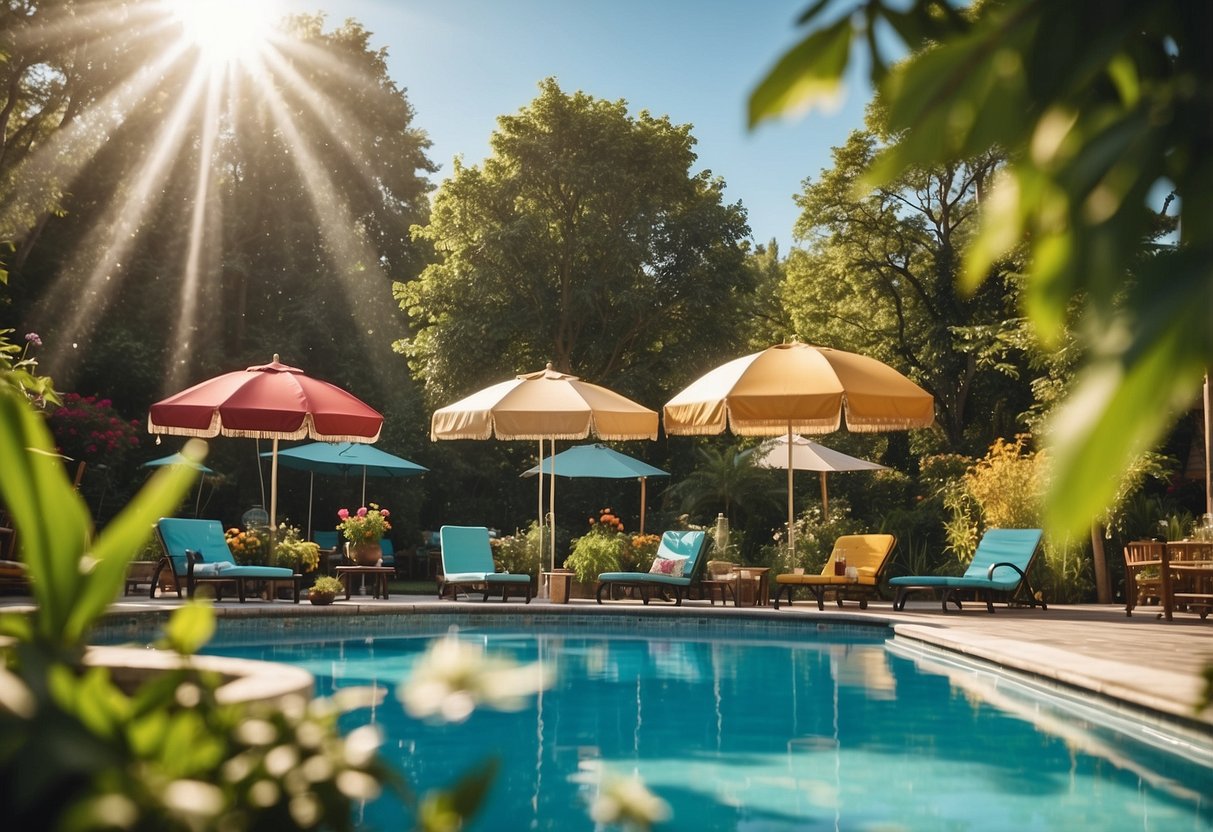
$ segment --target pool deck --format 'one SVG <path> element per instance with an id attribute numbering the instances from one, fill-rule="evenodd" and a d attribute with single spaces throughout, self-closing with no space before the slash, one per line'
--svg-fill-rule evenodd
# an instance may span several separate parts
<path id="1" fill-rule="evenodd" d="M 279 601 L 250 600 L 243 604 L 227 600 L 215 606 L 221 616 L 363 615 L 450 611 L 513 614 L 615 614 L 736 616 L 891 626 L 898 639 L 921 643 L 1032 674 L 1049 682 L 1089 692 L 1127 706 L 1177 719 L 1213 736 L 1213 707 L 1197 713 L 1195 705 L 1205 689 L 1204 668 L 1213 664 L 1213 622 L 1180 612 L 1171 623 L 1156 619 L 1156 608 L 1140 608 L 1131 619 L 1120 605 L 1050 606 L 1048 610 L 998 608 L 991 616 L 982 605 L 968 605 L 960 612 L 943 613 L 937 602 L 911 600 L 903 612 L 894 612 L 889 603 L 875 602 L 864 612 L 851 602 L 843 610 L 829 602 L 821 612 L 811 600 L 778 609 L 711 605 L 706 601 L 688 601 L 681 607 L 655 602 L 647 606 L 628 600 L 600 605 L 580 598 L 559 606 L 537 598 L 527 605 L 512 597 L 506 605 L 498 601 L 438 601 L 434 596 L 396 595 L 386 600 L 360 596 L 325 607 Z M 180 604 L 176 597 L 151 599 L 128 596 L 115 603 L 113 611 L 121 615 L 161 615 Z M 0 607 L 24 606 L 28 600 L 3 596 Z"/>

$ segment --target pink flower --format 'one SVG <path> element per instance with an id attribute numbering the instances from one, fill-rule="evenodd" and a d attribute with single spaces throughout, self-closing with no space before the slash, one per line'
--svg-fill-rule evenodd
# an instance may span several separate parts
<path id="1" fill-rule="evenodd" d="M 368 511 L 366 507 L 360 507 L 357 512 L 357 517 L 362 518 L 367 515 Z"/>
<path id="2" fill-rule="evenodd" d="M 350 515 L 348 510 L 342 507 L 337 513 L 338 517 L 343 521 L 347 519 Z"/>
<path id="3" fill-rule="evenodd" d="M 42 347 L 42 341 L 39 335 L 35 332 L 30 332 L 25 335 L 25 340 L 35 346 Z"/>
<path id="4" fill-rule="evenodd" d="M 386 509 L 380 509 L 380 513 L 383 517 L 387 518 L 386 517 L 390 516 L 390 512 Z"/>

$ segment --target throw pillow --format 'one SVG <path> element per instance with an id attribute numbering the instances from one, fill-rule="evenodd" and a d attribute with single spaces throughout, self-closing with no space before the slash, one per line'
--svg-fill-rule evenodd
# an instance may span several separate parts
<path id="1" fill-rule="evenodd" d="M 689 558 L 683 557 L 672 558 L 656 557 L 649 571 L 652 574 L 664 575 L 670 577 L 682 577 L 686 562 Z"/>

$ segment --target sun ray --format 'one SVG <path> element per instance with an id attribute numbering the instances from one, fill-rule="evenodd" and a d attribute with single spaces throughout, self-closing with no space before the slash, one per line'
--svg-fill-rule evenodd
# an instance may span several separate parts
<path id="1" fill-rule="evenodd" d="M 354 331 L 363 341 L 385 336 L 375 328 L 387 325 L 391 318 L 387 311 L 391 304 L 390 283 L 379 265 L 377 254 L 354 233 L 359 224 L 322 164 L 302 137 L 288 107 L 277 89 L 266 89 L 266 100 L 272 115 L 291 151 L 290 158 L 306 184 L 305 190 L 325 247 L 331 252 L 333 270 L 353 308 L 360 310 L 361 317 L 370 319 L 370 324 Z M 372 368 L 381 383 L 391 383 L 389 368 L 372 363 Z M 373 289 L 381 286 L 383 295 L 378 297 Z"/>
<path id="2" fill-rule="evenodd" d="M 191 112 L 196 108 L 207 75 L 194 72 L 160 130 L 137 179 L 121 199 L 121 204 L 107 208 L 107 214 L 118 219 L 108 230 L 108 240 L 104 242 L 80 290 L 72 312 L 63 323 L 54 347 L 48 355 L 48 363 L 64 368 L 70 373 L 74 363 L 73 354 L 79 341 L 89 334 L 112 298 L 112 292 L 102 290 L 113 269 L 120 268 L 123 259 L 138 239 L 140 226 L 156 203 L 153 190 L 167 179 L 169 169 L 183 143 Z M 80 249 L 67 272 L 76 272 L 95 247 L 86 243 Z"/>
<path id="3" fill-rule="evenodd" d="M 74 119 L 53 133 L 43 145 L 19 165 L 10 177 L 12 190 L 0 212 L 0 230 L 7 239 L 19 239 L 25 235 L 36 218 L 20 216 L 24 206 L 50 204 L 52 197 L 69 188 L 131 111 L 150 94 L 161 78 L 184 54 L 184 48 L 179 45 L 162 53 L 155 62 L 122 81 L 118 86 Z"/>
<path id="4" fill-rule="evenodd" d="M 220 124 L 220 78 L 211 74 L 207 89 L 203 121 L 203 133 L 199 156 L 187 249 L 179 297 L 179 306 L 176 323 L 169 345 L 171 351 L 168 372 L 164 384 L 164 389 L 177 390 L 184 386 L 189 367 L 188 360 L 196 331 L 196 315 L 200 285 L 201 263 L 208 220 L 213 221 L 208 211 L 211 193 L 211 162 Z"/>

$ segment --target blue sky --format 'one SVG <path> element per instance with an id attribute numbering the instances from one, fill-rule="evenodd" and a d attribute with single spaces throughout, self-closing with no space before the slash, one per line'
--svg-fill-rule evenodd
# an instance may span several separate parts
<path id="1" fill-rule="evenodd" d="M 761 243 L 775 237 L 785 253 L 792 240 L 792 227 L 798 212 L 792 200 L 803 179 L 830 165 L 830 148 L 842 143 L 850 130 L 860 127 L 868 90 L 863 81 L 850 83 L 843 105 L 831 115 L 815 111 L 798 119 L 764 125 L 750 133 L 745 126 L 745 108 L 749 91 L 782 52 L 799 39 L 793 23 L 810 0 L 410 0 L 279 0 L 291 12 L 325 12 L 330 28 L 352 17 L 373 33 L 372 46 L 388 48 L 390 75 L 406 92 L 417 112 L 416 124 L 432 138 L 431 159 L 440 166 L 438 181 L 450 172 L 452 158 L 461 154 L 466 164 L 478 164 L 489 152 L 488 141 L 499 115 L 514 113 L 534 99 L 540 79 L 554 75 L 566 92 L 580 90 L 601 98 L 626 100 L 632 113 L 645 109 L 679 123 L 692 123 L 699 157 L 696 170 L 707 168 L 727 182 L 727 199 L 746 205 L 754 240 Z"/>

